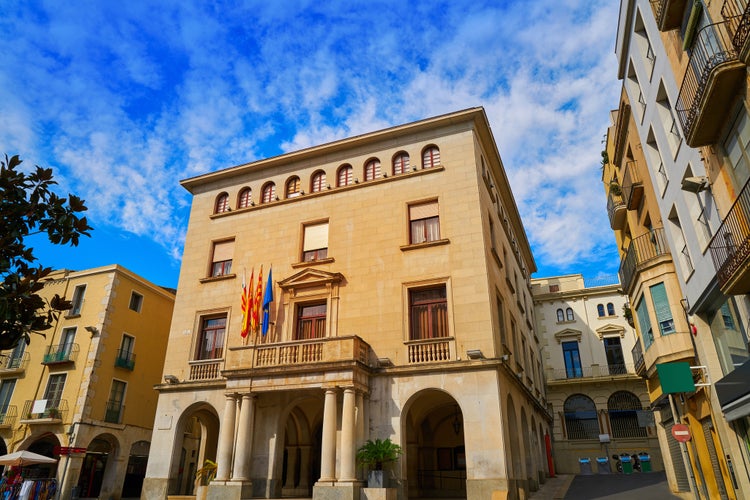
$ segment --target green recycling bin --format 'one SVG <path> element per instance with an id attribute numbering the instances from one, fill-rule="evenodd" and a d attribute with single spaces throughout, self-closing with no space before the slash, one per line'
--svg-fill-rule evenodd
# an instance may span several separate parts
<path id="1" fill-rule="evenodd" d="M 624 474 L 632 474 L 633 472 L 633 466 L 632 459 L 630 456 L 626 455 L 622 455 L 620 458 L 622 465 L 622 469 Z"/>
<path id="2" fill-rule="evenodd" d="M 652 471 L 652 467 L 650 455 L 644 453 L 638 455 L 641 465 L 641 472 L 650 472 Z"/>

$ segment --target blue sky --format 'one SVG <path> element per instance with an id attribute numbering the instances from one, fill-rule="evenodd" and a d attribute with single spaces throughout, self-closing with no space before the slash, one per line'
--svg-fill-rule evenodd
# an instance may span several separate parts
<path id="1" fill-rule="evenodd" d="M 423 1 L 329 1 L 285 0 L 258 2 L 171 0 L 144 2 L 2 0 L 0 56 L 0 153 L 19 154 L 29 168 L 35 164 L 53 167 L 62 192 L 73 192 L 87 200 L 93 233 L 76 248 L 53 247 L 36 238 L 33 243 L 41 263 L 58 268 L 81 269 L 117 263 L 160 285 L 176 287 L 190 200 L 179 179 L 362 133 L 475 106 L 485 107 L 539 268 L 536 277 L 578 272 L 588 277 L 616 274 L 619 264 L 600 180 L 600 155 L 611 109 L 617 107 L 619 87 L 614 50 L 618 3 L 611 0 Z"/>

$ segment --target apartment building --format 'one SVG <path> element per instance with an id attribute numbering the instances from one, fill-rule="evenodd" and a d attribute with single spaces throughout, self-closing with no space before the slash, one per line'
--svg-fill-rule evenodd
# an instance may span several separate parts
<path id="1" fill-rule="evenodd" d="M 144 493 L 150 499 L 198 493 L 193 472 L 210 460 L 217 464 L 216 478 L 207 485 L 208 498 L 359 498 L 366 471 L 355 462 L 355 450 L 368 439 L 392 439 L 405 453 L 387 472 L 399 498 L 449 497 L 483 499 L 499 494 L 518 499 L 537 487 L 547 474 L 545 440 L 550 428 L 529 280 L 535 263 L 483 108 L 473 108 L 209 173 L 181 182 L 193 196 L 183 261 L 159 400 Z M 249 317 L 243 313 L 243 303 L 251 305 Z"/>
<path id="2" fill-rule="evenodd" d="M 0 425 L 0 454 L 25 450 L 58 459 L 56 464 L 35 467 L 28 471 L 31 476 L 56 478 L 63 498 L 70 498 L 74 489 L 81 498 L 115 498 L 139 497 L 149 452 L 157 398 L 153 386 L 160 381 L 175 293 L 155 285 L 119 266 L 113 265 L 81 271 L 58 270 L 50 275 L 39 295 L 49 300 L 56 294 L 72 301 L 73 308 L 62 313 L 44 337 L 33 335 L 29 346 L 22 342 L 14 349 L 0 353 L 0 406 L 2 418 Z"/>
<path id="3" fill-rule="evenodd" d="M 750 170 L 746 149 L 748 142 L 746 28 L 749 19 L 745 1 L 706 2 L 622 0 L 616 45 L 619 78 L 623 80 L 624 95 L 608 137 L 611 167 L 603 178 L 607 187 L 616 175 L 626 174 L 627 144 L 641 149 L 650 185 L 642 177 L 636 182 L 618 176 L 627 209 L 627 228 L 631 228 L 640 205 L 631 201 L 636 190 L 653 191 L 654 204 L 648 209 L 651 219 L 656 208 L 661 215 L 665 247 L 672 256 L 678 288 L 650 294 L 651 306 L 638 322 L 647 366 L 652 344 L 659 352 L 670 353 L 675 334 L 685 333 L 673 355 L 690 362 L 695 390 L 679 391 L 670 396 L 674 420 L 689 426 L 691 438 L 683 447 L 690 461 L 691 489 L 704 498 L 742 498 L 750 496 L 750 440 L 749 436 L 750 394 L 747 385 L 748 340 L 750 275 L 748 269 L 749 230 L 744 222 L 748 209 L 746 186 Z M 632 240 L 624 250 L 620 273 L 632 273 L 635 283 L 664 248 L 649 235 L 648 242 Z M 632 289 L 631 304 L 640 298 L 649 308 L 649 298 Z M 665 398 L 652 390 L 652 404 L 661 405 Z M 656 386 L 649 370 L 650 389 Z M 684 331 L 676 315 L 688 325 Z M 665 310 L 668 303 L 673 327 Z M 667 446 L 675 440 L 667 435 Z"/>
<path id="4" fill-rule="evenodd" d="M 575 474 L 580 472 L 580 459 L 587 459 L 596 473 L 599 469 L 616 471 L 610 457 L 614 454 L 648 454 L 650 470 L 664 470 L 655 421 L 645 381 L 638 374 L 631 354 L 638 341 L 632 321 L 625 313 L 629 310 L 628 298 L 621 293 L 619 280 L 615 277 L 586 280 L 579 274 L 531 279 L 537 330 L 542 349 L 542 361 L 547 387 L 547 397 L 554 416 L 553 435 L 555 473 Z"/>

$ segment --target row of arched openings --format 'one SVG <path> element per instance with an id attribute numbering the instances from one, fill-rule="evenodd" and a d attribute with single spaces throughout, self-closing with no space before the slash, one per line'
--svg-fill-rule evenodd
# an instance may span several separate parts
<path id="1" fill-rule="evenodd" d="M 409 153 L 401 150 L 392 157 L 391 175 L 396 176 L 418 168 L 411 166 Z M 351 164 L 345 163 L 337 168 L 335 187 L 342 187 L 354 184 L 359 182 L 359 177 L 355 177 L 353 168 Z M 423 149 L 421 156 L 421 165 L 423 169 L 429 169 L 440 165 L 440 152 L 438 146 L 430 145 Z M 366 182 L 388 175 L 381 172 L 381 161 L 377 158 L 370 158 L 364 164 L 362 170 L 362 177 Z M 314 172 L 310 178 L 309 192 L 313 193 L 322 191 L 331 187 L 327 180 L 327 173 L 322 169 Z M 297 197 L 305 193 L 299 176 L 294 175 L 285 181 L 284 194 L 285 199 Z M 269 181 L 264 184 L 261 189 L 260 203 L 268 203 L 279 200 L 275 182 Z M 250 187 L 246 187 L 239 191 L 236 205 L 237 209 L 247 208 L 255 204 L 252 198 L 252 191 Z M 217 196 L 214 209 L 215 214 L 231 211 L 229 193 L 223 192 Z"/>
<path id="2" fill-rule="evenodd" d="M 609 424 L 609 430 L 603 427 L 594 401 L 589 397 L 583 394 L 574 394 L 567 398 L 564 404 L 564 415 L 567 438 L 571 440 L 590 439 L 599 439 L 599 435 L 609 432 L 612 438 L 624 438 L 645 437 L 647 433 L 645 425 L 641 425 L 638 414 L 643 410 L 641 401 L 636 395 L 628 391 L 617 391 L 610 396 L 607 403 L 607 409 L 601 411 L 608 416 Z"/>

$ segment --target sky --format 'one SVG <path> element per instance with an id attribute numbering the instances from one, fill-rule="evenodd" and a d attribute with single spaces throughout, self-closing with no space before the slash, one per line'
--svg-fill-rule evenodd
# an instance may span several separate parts
<path id="1" fill-rule="evenodd" d="M 159 285 L 176 288 L 191 199 L 178 182 L 185 178 L 388 127 L 477 106 L 484 106 L 537 264 L 536 277 L 580 273 L 589 278 L 616 274 L 620 262 L 607 216 L 600 166 L 604 137 L 619 95 L 614 48 L 619 3 L 611 0 L 417 1 L 351 1 L 288 0 L 235 2 L 190 0 L 131 1 L 0 1 L 0 120 L 0 154 L 20 155 L 27 169 L 36 165 L 53 168 L 60 195 L 72 192 L 86 200 L 92 235 L 73 248 L 48 245 L 40 236 L 28 241 L 42 265 L 80 270 L 116 263 Z"/>

